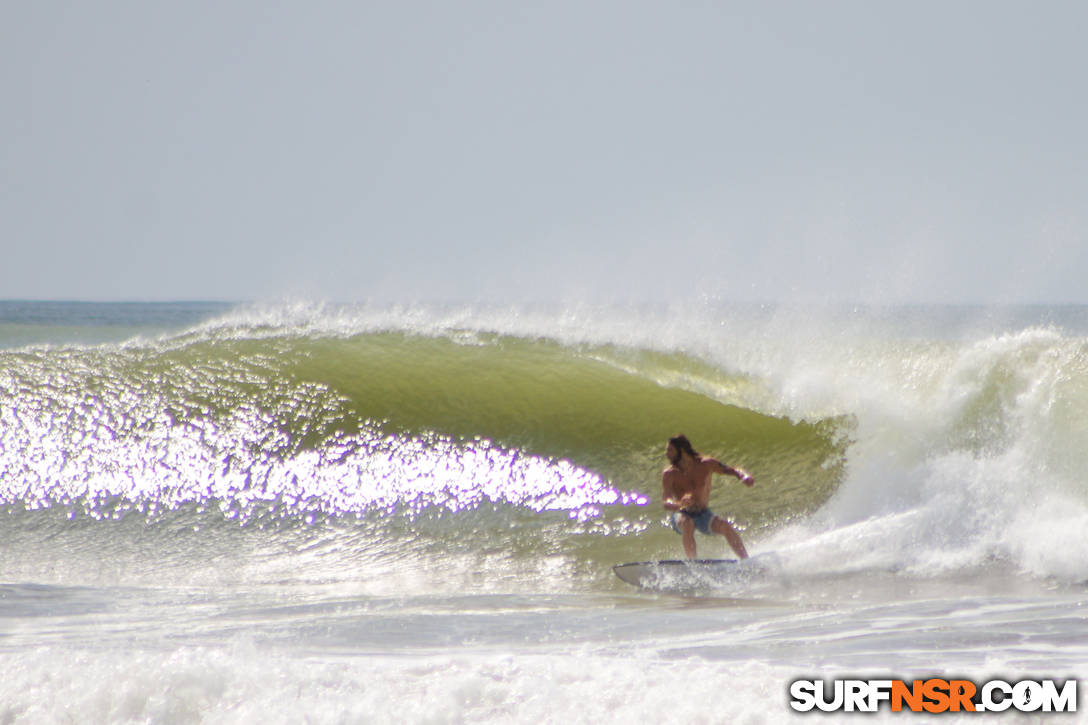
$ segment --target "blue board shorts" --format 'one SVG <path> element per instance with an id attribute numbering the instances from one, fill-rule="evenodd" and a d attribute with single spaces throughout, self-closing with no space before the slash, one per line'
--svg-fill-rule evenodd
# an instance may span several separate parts
<path id="1" fill-rule="evenodd" d="M 702 511 L 694 514 L 686 512 L 674 512 L 671 517 L 672 528 L 679 534 L 683 534 L 678 523 L 680 514 L 683 513 L 693 521 L 696 529 L 704 534 L 711 535 L 711 524 L 716 515 L 708 508 Z"/>

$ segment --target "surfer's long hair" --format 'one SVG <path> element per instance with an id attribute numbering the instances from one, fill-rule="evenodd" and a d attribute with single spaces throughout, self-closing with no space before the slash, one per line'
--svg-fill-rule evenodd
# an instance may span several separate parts
<path id="1" fill-rule="evenodd" d="M 680 452 L 686 453 L 696 460 L 700 459 L 700 454 L 695 450 L 686 435 L 682 434 L 675 435 L 677 436 L 669 438 L 668 442 Z"/>

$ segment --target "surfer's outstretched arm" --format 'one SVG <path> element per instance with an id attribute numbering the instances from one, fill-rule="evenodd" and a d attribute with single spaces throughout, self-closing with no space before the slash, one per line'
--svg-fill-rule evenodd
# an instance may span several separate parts
<path id="1" fill-rule="evenodd" d="M 707 458 L 703 460 L 710 463 L 716 467 L 718 472 L 727 475 L 735 476 L 743 483 L 749 487 L 754 485 L 754 478 L 748 473 L 742 469 L 733 467 L 725 464 L 713 458 Z"/>

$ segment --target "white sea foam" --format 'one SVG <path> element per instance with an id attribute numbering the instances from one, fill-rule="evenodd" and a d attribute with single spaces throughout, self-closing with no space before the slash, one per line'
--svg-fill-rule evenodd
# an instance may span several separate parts
<path id="1" fill-rule="evenodd" d="M 927 342 L 905 356 L 893 350 L 852 363 L 855 373 L 836 372 L 843 363 L 809 355 L 809 365 L 820 371 L 790 379 L 795 398 L 805 395 L 807 379 L 816 377 L 817 397 L 823 399 L 830 384 L 851 410 L 855 420 L 846 478 L 832 499 L 798 536 L 804 537 L 841 528 L 856 532 L 861 543 L 830 552 L 838 559 L 881 558 L 883 565 L 935 571 L 982 565 L 996 558 L 1030 574 L 1077 580 L 1088 579 L 1088 541 L 1082 535 L 1088 510 L 1088 440 L 1084 426 L 1069 407 L 1088 391 L 1083 342 L 1046 329 L 1028 331 L 953 344 Z"/>
<path id="2" fill-rule="evenodd" d="M 296 653 L 271 652 L 243 644 L 228 648 L 183 648 L 167 652 L 104 652 L 43 649 L 3 660 L 5 676 L 0 687 L 0 720 L 7 723 L 44 725 L 69 722 L 154 723 L 342 723 L 391 722 L 435 724 L 561 722 L 571 723 L 688 722 L 774 722 L 787 714 L 783 682 L 790 672 L 755 662 L 725 666 L 707 662 L 669 661 L 651 657 L 615 657 L 576 652 L 561 654 L 441 654 L 417 656 L 309 657 Z"/>
<path id="3" fill-rule="evenodd" d="M 79 722 L 128 723 L 344 723 L 395 722 L 434 725 L 469 723 L 736 723 L 759 725 L 806 720 L 789 707 L 788 684 L 797 679 L 844 677 L 843 670 L 766 664 L 759 660 L 716 661 L 698 658 L 663 658 L 653 653 L 616 656 L 577 650 L 560 654 L 489 652 L 414 655 L 314 656 L 298 652 L 270 651 L 242 641 L 227 647 L 184 647 L 166 652 L 39 649 L 16 658 L 0 657 L 6 674 L 0 687 L 0 719 L 13 725 Z M 975 679 L 1024 676 L 1000 657 L 992 657 Z M 873 722 L 898 721 L 904 713 L 892 713 L 886 704 L 878 714 L 864 716 Z M 852 670 L 848 676 L 889 677 L 888 671 L 870 667 Z M 961 717 L 945 713 L 933 722 L 959 722 Z M 1009 722 L 1034 721 L 1014 713 L 1002 718 Z M 911 721 L 928 722 L 926 715 L 911 715 Z M 900 670 L 893 676 L 910 677 L 910 670 Z"/>

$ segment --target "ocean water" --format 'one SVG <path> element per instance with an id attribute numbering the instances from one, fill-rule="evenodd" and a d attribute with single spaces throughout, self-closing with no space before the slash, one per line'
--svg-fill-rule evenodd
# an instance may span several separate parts
<path id="1" fill-rule="evenodd" d="M 795 679 L 859 677 L 1063 680 L 1088 676 L 1088 307 L 823 308 L 702 303 L 667 308 L 146 304 L 0 303 L 0 723 L 702 722 L 771 723 L 804 719 L 789 708 L 789 684 Z M 755 488 L 717 477 L 711 505 L 736 523 L 752 553 L 771 563 L 754 574 L 709 582 L 698 590 L 631 588 L 610 571 L 617 563 L 683 556 L 659 503 L 665 439 L 680 431 L 702 451 L 754 473 Z M 701 557 L 731 556 L 723 539 L 699 538 Z M 927 721 L 927 717 L 886 711 L 868 720 Z M 1047 715 L 1006 713 L 1000 722 L 1038 722 Z"/>

